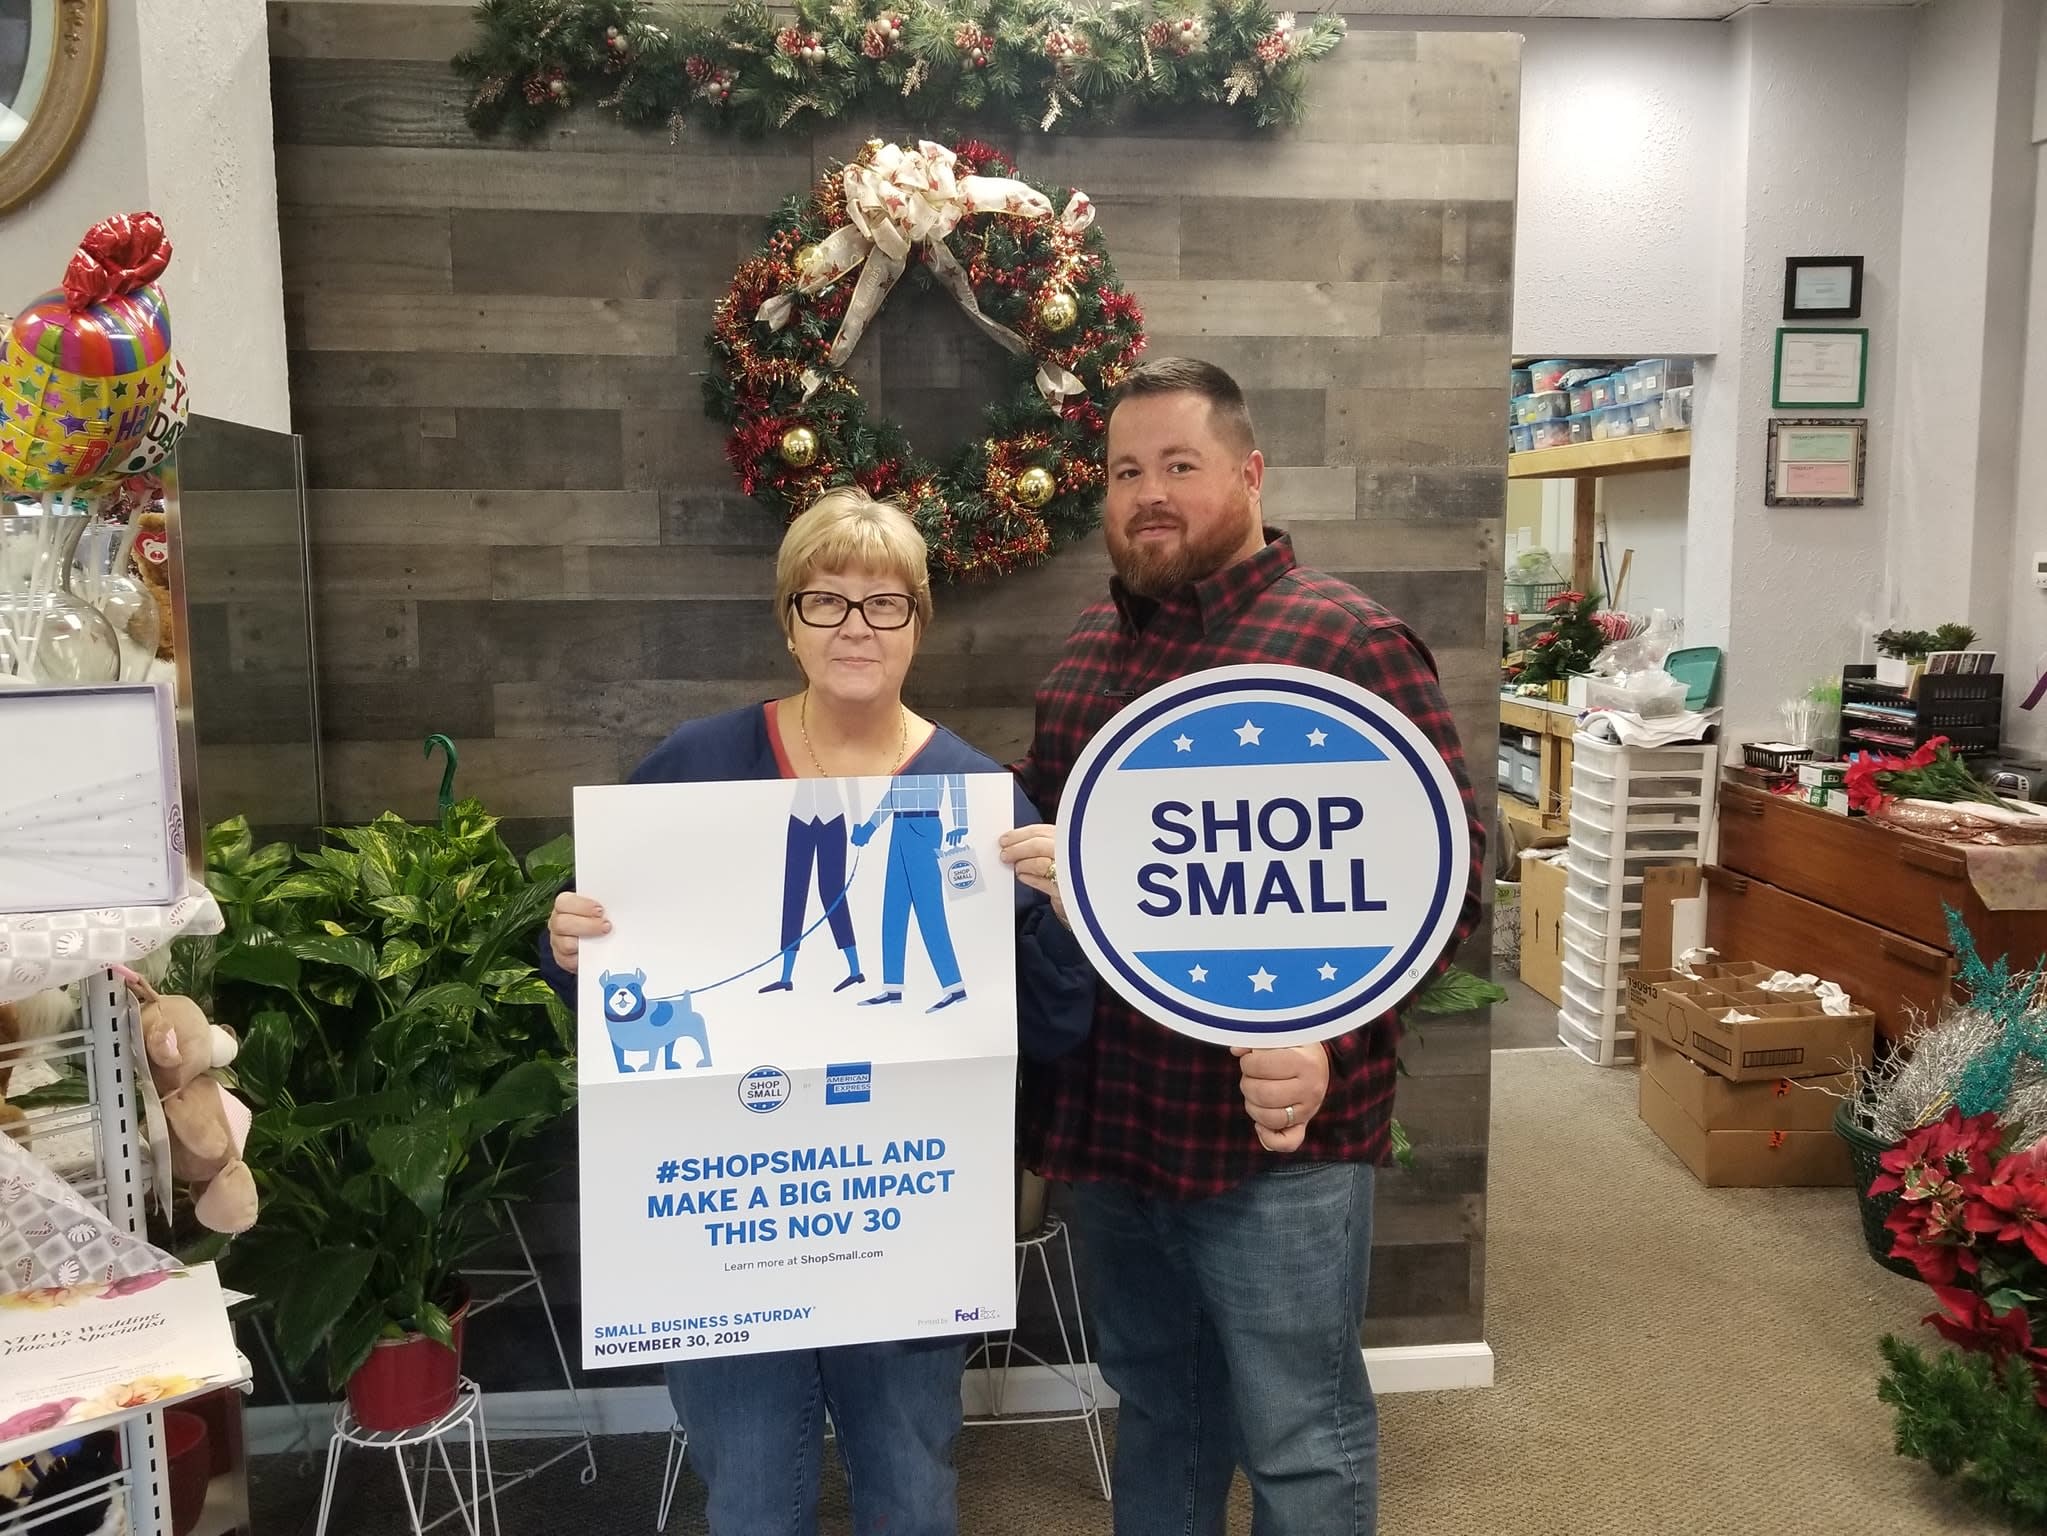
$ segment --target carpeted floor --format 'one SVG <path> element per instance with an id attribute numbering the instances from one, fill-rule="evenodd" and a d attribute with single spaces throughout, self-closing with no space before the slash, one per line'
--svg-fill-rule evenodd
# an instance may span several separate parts
<path id="1" fill-rule="evenodd" d="M 1381 1528 L 1389 1536 L 1907 1536 L 1992 1530 L 1919 1466 L 1891 1454 L 1886 1409 L 1875 1400 L 1876 1340 L 1887 1328 L 1913 1332 L 1928 1300 L 1922 1288 L 1882 1271 L 1864 1255 L 1849 1191 L 1706 1191 L 1635 1117 L 1633 1071 L 1602 1072 L 1559 1050 L 1494 1056 L 1487 1332 L 1498 1358 L 1495 1389 L 1384 1399 Z M 961 1452 L 964 1536 L 1106 1536 L 1111 1526 L 1076 1425 L 968 1430 Z M 652 1531 L 665 1440 L 640 1435 L 601 1442 L 599 1482 L 582 1489 L 569 1462 L 503 1497 L 503 1534 Z M 258 1462 L 254 1529 L 268 1536 L 311 1530 L 318 1475 L 295 1457 Z M 344 1477 L 331 1530 L 349 1536 L 382 1536 L 406 1529 L 391 1470 L 359 1458 Z M 669 1532 L 702 1536 L 701 1488 L 687 1476 Z M 846 1531 L 842 1484 L 828 1479 L 826 1532 Z M 1241 1483 L 1233 1534 L 1250 1530 Z M 502 1449 L 531 1455 L 531 1441 Z"/>

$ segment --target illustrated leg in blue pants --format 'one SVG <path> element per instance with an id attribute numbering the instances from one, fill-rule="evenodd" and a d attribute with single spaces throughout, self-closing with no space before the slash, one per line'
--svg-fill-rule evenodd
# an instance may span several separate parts
<path id="1" fill-rule="evenodd" d="M 904 979 L 908 921 L 913 912 L 928 956 L 944 995 L 926 1012 L 934 1012 L 963 1000 L 966 995 L 950 934 L 938 862 L 943 835 L 939 816 L 897 814 L 892 821 L 882 923 L 884 990 L 863 1004 L 900 1003 Z"/>
<path id="2" fill-rule="evenodd" d="M 824 821 L 790 817 L 785 848 L 785 873 L 781 935 L 782 974 L 779 980 L 760 987 L 761 993 L 793 990 L 793 968 L 803 932 L 814 864 L 820 901 L 826 906 L 833 938 L 848 962 L 848 976 L 832 990 L 839 991 L 865 980 L 859 962 L 845 886 L 846 823 L 843 816 Z"/>

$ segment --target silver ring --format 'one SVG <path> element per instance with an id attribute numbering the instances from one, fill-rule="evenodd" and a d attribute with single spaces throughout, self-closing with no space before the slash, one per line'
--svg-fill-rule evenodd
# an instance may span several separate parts
<path id="1" fill-rule="evenodd" d="M 1290 1104 L 1285 1106 L 1286 1128 L 1291 1129 L 1296 1125 L 1296 1109 L 1294 1105 Z"/>

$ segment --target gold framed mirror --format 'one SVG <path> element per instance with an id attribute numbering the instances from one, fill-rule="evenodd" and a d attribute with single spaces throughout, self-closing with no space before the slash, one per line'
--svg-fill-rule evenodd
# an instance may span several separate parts
<path id="1" fill-rule="evenodd" d="M 107 0 L 0 0 L 0 213 L 21 204 L 43 187 L 67 161 L 89 120 L 99 88 L 105 47 Z"/>

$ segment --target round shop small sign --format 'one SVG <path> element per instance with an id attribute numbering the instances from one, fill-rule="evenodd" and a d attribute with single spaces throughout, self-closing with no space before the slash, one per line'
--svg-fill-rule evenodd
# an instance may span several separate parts
<path id="1" fill-rule="evenodd" d="M 791 1081 L 786 1071 L 771 1065 L 761 1065 L 747 1072 L 738 1083 L 738 1096 L 743 1107 L 756 1114 L 767 1114 L 779 1109 L 790 1097 Z"/>
<path id="2" fill-rule="evenodd" d="M 1303 668 L 1234 666 L 1183 676 L 1124 707 L 1085 748 L 1069 778 L 1060 813 L 1060 877 L 1074 932 L 1100 975 L 1140 1012 L 1184 1034 L 1221 1044 L 1262 1046 L 1302 1043 L 1344 1033 L 1391 1009 L 1416 988 L 1451 940 L 1469 881 L 1470 832 L 1455 778 L 1427 735 L 1384 699 L 1343 679 Z"/>

